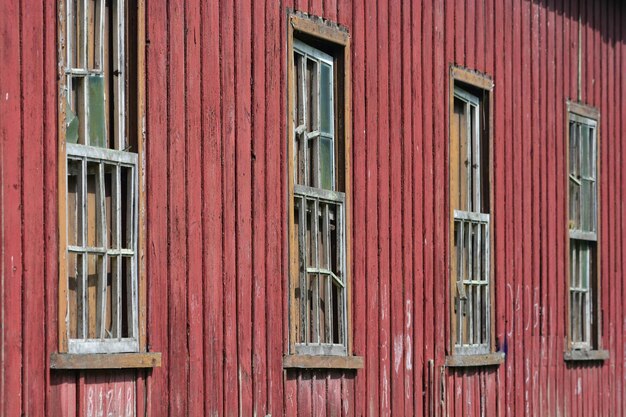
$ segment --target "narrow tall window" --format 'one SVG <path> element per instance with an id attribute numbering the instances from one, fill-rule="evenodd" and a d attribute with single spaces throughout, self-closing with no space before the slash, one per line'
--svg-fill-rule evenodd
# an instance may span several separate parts
<path id="1" fill-rule="evenodd" d="M 569 171 L 568 175 L 569 191 L 569 220 L 568 224 L 569 234 L 569 329 L 570 347 L 574 350 L 590 350 L 597 347 L 598 341 L 597 266 L 598 227 L 597 216 L 598 210 L 597 153 L 597 118 L 592 118 L 569 111 Z"/>
<path id="2" fill-rule="evenodd" d="M 295 293 L 299 309 L 299 320 L 296 324 L 297 342 L 296 351 L 306 354 L 346 354 L 346 322 L 345 195 L 336 182 L 334 116 L 334 66 L 332 56 L 295 39 L 294 46 L 295 101 L 294 144 L 296 162 L 294 166 L 294 224 L 298 250 L 298 279 L 296 283 Z"/>
<path id="3" fill-rule="evenodd" d="M 493 298 L 492 263 L 491 164 L 491 91 L 493 84 L 489 78 L 469 70 L 453 67 L 451 71 L 450 90 L 450 140 L 449 155 L 450 253 L 449 257 L 450 269 L 451 355 L 447 361 L 450 366 L 482 365 L 499 363 L 503 359 L 501 354 L 494 354 L 492 302 Z M 477 361 L 463 359 L 482 354 Z"/>
<path id="4" fill-rule="evenodd" d="M 136 86 L 135 73 L 128 63 L 127 48 L 136 48 L 136 39 L 127 37 L 129 24 L 127 15 L 130 10 L 125 0 L 63 0 L 62 42 L 60 54 L 63 64 L 60 97 L 61 130 L 60 165 L 61 169 L 60 188 L 61 277 L 60 281 L 60 350 L 73 354 L 139 352 L 138 223 L 139 189 L 138 147 L 137 134 L 131 134 L 130 126 L 136 126 L 136 96 L 129 86 Z"/>
<path id="5" fill-rule="evenodd" d="M 296 12 L 290 16 L 288 40 L 289 65 L 288 74 L 288 85 L 289 225 L 289 350 L 283 361 L 284 367 L 362 368 L 362 358 L 352 356 L 350 341 L 350 208 L 349 149 L 351 128 L 349 108 L 349 36 L 345 30 L 331 23 Z"/>

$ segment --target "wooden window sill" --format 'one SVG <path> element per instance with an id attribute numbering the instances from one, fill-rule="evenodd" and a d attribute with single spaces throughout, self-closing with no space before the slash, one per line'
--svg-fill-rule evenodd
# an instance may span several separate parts
<path id="1" fill-rule="evenodd" d="M 572 350 L 564 352 L 564 361 L 604 361 L 609 359 L 609 352 L 606 350 Z"/>
<path id="2" fill-rule="evenodd" d="M 152 368 L 161 366 L 161 353 L 144 353 L 85 354 L 52 353 L 50 357 L 50 369 L 113 369 Z"/>
<path id="3" fill-rule="evenodd" d="M 446 366 L 454 368 L 457 367 L 468 367 L 491 366 L 499 365 L 504 362 L 505 356 L 505 352 L 495 352 L 495 353 L 471 355 L 454 355 L 446 357 Z"/>
<path id="4" fill-rule="evenodd" d="M 301 355 L 285 355 L 283 358 L 283 368 L 317 369 L 362 369 L 364 365 L 363 357 L 359 356 L 345 356 Z"/>

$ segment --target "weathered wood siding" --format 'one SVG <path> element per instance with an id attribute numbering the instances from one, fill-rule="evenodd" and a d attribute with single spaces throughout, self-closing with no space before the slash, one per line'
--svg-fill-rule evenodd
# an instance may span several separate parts
<path id="1" fill-rule="evenodd" d="M 366 1 L 330 0 L 146 1 L 147 65 L 147 115 L 146 126 L 148 349 L 163 352 L 163 366 L 151 372 L 49 372 L 49 354 L 57 349 L 57 67 L 55 2 L 21 0 L 0 2 L 0 86 L 1 340 L 0 415 L 57 416 L 127 414 L 158 416 L 296 416 L 433 416 L 626 416 L 625 332 L 626 222 L 622 221 L 626 191 L 626 166 L 623 162 L 626 115 L 626 6 L 617 0 L 488 0 Z M 286 146 L 286 35 L 287 7 L 322 16 L 346 26 L 352 36 L 353 124 L 353 328 L 355 353 L 366 357 L 363 371 L 282 371 L 282 356 L 287 347 Z M 497 345 L 508 354 L 502 366 L 461 371 L 442 367 L 448 347 L 447 202 L 448 69 L 451 62 L 484 72 L 495 79 L 494 147 L 495 317 Z M 565 99 L 577 97 L 578 50 L 582 50 L 581 99 L 600 110 L 602 338 L 611 358 L 603 364 L 567 365 L 563 360 L 566 327 Z M 113 405 L 89 401 L 95 399 L 130 392 Z"/>

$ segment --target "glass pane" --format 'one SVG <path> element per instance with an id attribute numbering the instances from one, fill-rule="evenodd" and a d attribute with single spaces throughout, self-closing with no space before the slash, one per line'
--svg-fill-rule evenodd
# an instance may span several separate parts
<path id="1" fill-rule="evenodd" d="M 115 248 L 114 244 L 115 240 L 113 235 L 115 231 L 113 227 L 113 205 L 114 201 L 113 196 L 113 182 L 115 178 L 115 174 L 116 166 L 111 164 L 104 164 L 104 181 L 105 203 L 106 235 L 107 249 Z"/>
<path id="2" fill-rule="evenodd" d="M 570 122 L 570 132 L 569 155 L 569 164 L 570 174 L 577 178 L 579 172 L 578 165 L 579 158 L 578 143 L 578 125 L 574 122 Z"/>
<path id="3" fill-rule="evenodd" d="M 332 286 L 332 291 L 331 295 L 332 303 L 332 342 L 336 344 L 343 343 L 342 336 L 343 320 L 342 307 L 343 293 L 343 289 L 335 283 Z"/>
<path id="4" fill-rule="evenodd" d="M 68 100 L 66 107 L 66 142 L 75 144 L 78 143 L 79 131 L 79 120 L 77 116 L 72 109 Z"/>
<path id="5" fill-rule="evenodd" d="M 99 210 L 97 209 L 99 200 L 98 193 L 98 187 L 99 183 L 98 178 L 99 168 L 99 164 L 94 162 L 88 162 L 87 167 L 87 246 L 93 247 L 100 246 L 97 238 L 101 229 L 103 219 L 101 218 Z"/>
<path id="6" fill-rule="evenodd" d="M 312 132 L 318 129 L 318 103 L 319 105 L 318 96 L 318 62 L 307 58 L 306 63 L 306 72 L 307 112 L 306 116 L 307 118 L 307 131 Z"/>
<path id="7" fill-rule="evenodd" d="M 121 312 L 122 318 L 121 337 L 133 337 L 132 322 L 132 299 L 131 295 L 132 283 L 132 269 L 134 266 L 131 258 L 125 256 L 121 258 L 122 260 L 122 271 L 123 277 L 121 280 L 122 285 L 121 304 Z"/>
<path id="8" fill-rule="evenodd" d="M 67 142 L 85 144 L 85 104 L 85 91 L 84 87 L 85 83 L 83 77 L 71 77 L 67 80 L 71 85 L 70 90 L 69 105 L 66 111 L 66 138 Z"/>
<path id="9" fill-rule="evenodd" d="M 569 229 L 580 229 L 580 187 L 574 180 L 570 178 L 569 183 L 569 217 L 570 215 Z"/>
<path id="10" fill-rule="evenodd" d="M 87 76 L 89 87 L 88 95 L 89 97 L 88 121 L 89 125 L 89 143 L 91 146 L 106 147 L 107 145 L 106 132 L 106 125 L 105 106 L 106 106 L 104 89 L 105 85 L 103 76 L 99 75 Z"/>
<path id="11" fill-rule="evenodd" d="M 581 125 L 581 132 L 582 136 L 580 141 L 581 151 L 581 166 L 580 168 L 582 177 L 588 178 L 592 175 L 591 170 L 590 161 L 591 157 L 589 144 L 589 129 L 586 125 Z"/>
<path id="12" fill-rule="evenodd" d="M 332 121 L 333 113 L 333 94 L 332 75 L 331 66 L 324 64 L 321 65 L 320 84 L 320 130 L 324 132 L 333 133 L 333 119 Z"/>
<path id="13" fill-rule="evenodd" d="M 121 176 L 121 218 L 122 236 L 122 247 L 126 249 L 134 250 L 134 245 L 135 223 L 134 219 L 135 211 L 135 204 L 134 173 L 131 167 L 120 166 Z"/>
<path id="14" fill-rule="evenodd" d="M 294 104 L 296 108 L 294 113 L 295 119 L 294 128 L 296 128 L 304 123 L 304 106 L 303 83 L 304 83 L 303 76 L 303 62 L 304 57 L 295 51 L 294 56 L 294 70 L 295 75 L 294 79 L 296 96 Z"/>
<path id="15" fill-rule="evenodd" d="M 597 178 L 596 165 L 596 144 L 595 129 L 589 126 L 589 155 L 590 177 Z"/>
<path id="16" fill-rule="evenodd" d="M 334 173 L 333 155 L 334 153 L 333 144 L 333 140 L 328 138 L 321 138 L 320 143 L 320 174 L 321 188 L 325 189 L 334 190 L 334 185 L 333 181 Z"/>
<path id="17" fill-rule="evenodd" d="M 71 12 L 73 13 L 74 21 L 70 23 L 71 31 L 75 30 L 75 33 L 71 33 L 73 37 L 72 42 L 73 68 L 84 68 L 85 66 L 84 53 L 85 49 L 84 47 L 86 26 L 84 4 L 83 0 L 71 0 Z"/>
<path id="18" fill-rule="evenodd" d="M 101 14 L 102 0 L 88 0 L 87 5 L 88 28 L 87 33 L 87 45 L 88 65 L 89 69 L 100 69 L 101 65 L 100 53 L 101 43 Z"/>
<path id="19" fill-rule="evenodd" d="M 67 221 L 68 245 L 78 245 L 81 240 L 79 231 L 81 226 L 80 224 L 82 215 L 81 208 L 81 195 L 80 195 L 82 172 L 82 163 L 80 160 L 68 159 L 67 166 Z"/>
<path id="20" fill-rule="evenodd" d="M 69 315 L 69 337 L 73 339 L 78 338 L 78 308 L 79 302 L 78 297 L 80 289 L 81 271 L 82 256 L 75 253 L 69 252 L 67 264 L 68 286 L 69 298 L 68 296 L 70 314 Z"/>
<path id="21" fill-rule="evenodd" d="M 590 262 L 589 253 L 589 245 L 581 242 L 580 247 L 579 255 L 580 259 L 580 289 L 588 289 L 589 281 L 589 266 Z"/>
<path id="22" fill-rule="evenodd" d="M 580 200 L 581 198 L 580 228 L 581 230 L 592 231 L 593 229 L 593 215 L 592 211 L 593 203 L 592 184 L 589 180 L 581 179 L 581 191 Z"/>

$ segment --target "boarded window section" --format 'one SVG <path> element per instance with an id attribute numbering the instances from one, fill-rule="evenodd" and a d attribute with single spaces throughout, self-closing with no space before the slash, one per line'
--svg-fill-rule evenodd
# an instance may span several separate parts
<path id="1" fill-rule="evenodd" d="M 477 97 L 457 87 L 454 92 L 454 111 L 451 117 L 450 172 L 451 178 L 451 206 L 453 217 L 453 252 L 451 256 L 453 283 L 455 290 L 454 304 L 455 354 L 478 354 L 490 352 L 490 235 L 488 151 L 487 141 L 482 140 L 483 133 L 481 129 L 481 105 Z"/>
<path id="2" fill-rule="evenodd" d="M 569 219 L 570 254 L 570 333 L 572 348 L 587 350 L 592 348 L 595 325 L 594 298 L 596 278 L 597 226 L 597 174 L 596 162 L 597 150 L 596 131 L 597 121 L 570 113 L 569 132 Z"/>
<path id="3" fill-rule="evenodd" d="M 294 122 L 295 130 L 294 141 L 295 157 L 294 214 L 298 248 L 298 277 L 295 292 L 299 315 L 296 326 L 296 354 L 346 355 L 347 327 L 346 310 L 345 243 L 345 193 L 337 190 L 335 174 L 335 158 L 333 61 L 332 57 L 295 39 L 294 44 Z"/>
<path id="4" fill-rule="evenodd" d="M 69 312 L 66 318 L 70 353 L 138 352 L 138 279 L 137 274 L 138 158 L 127 138 L 125 47 L 125 25 L 126 5 L 124 0 L 66 0 L 66 54 L 65 69 L 67 94 L 65 129 L 67 164 L 67 242 L 68 300 Z"/>

